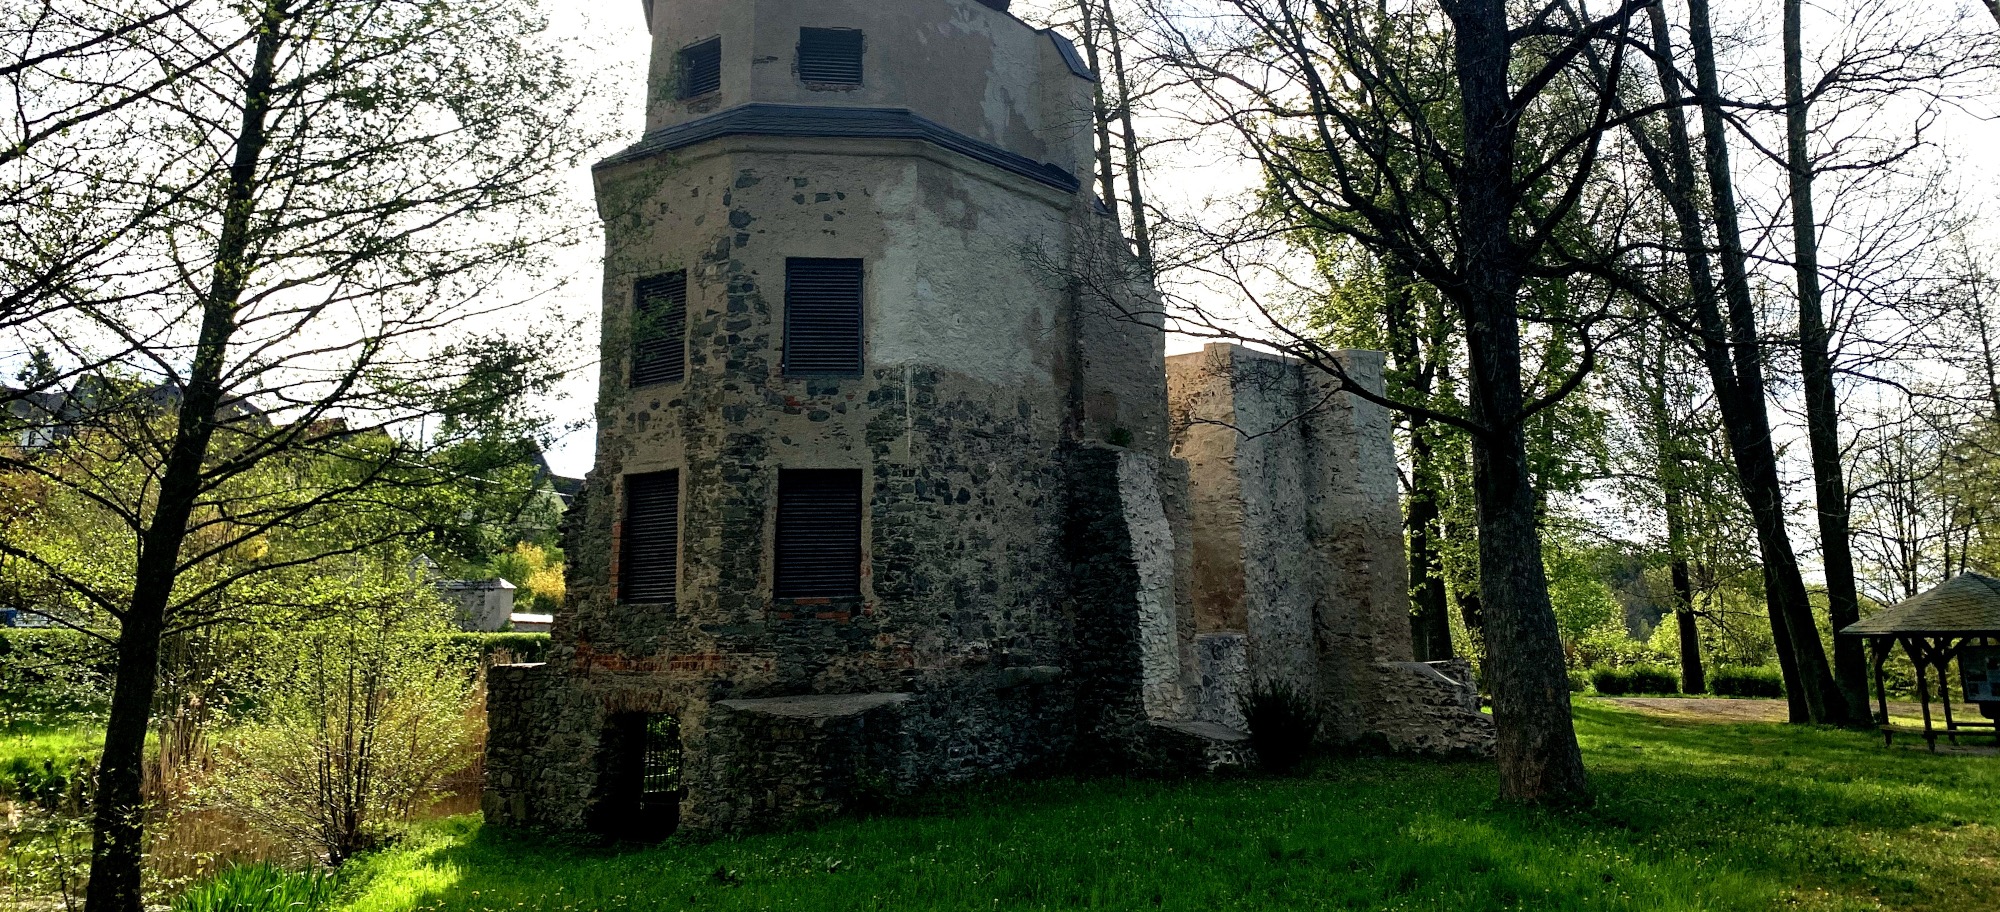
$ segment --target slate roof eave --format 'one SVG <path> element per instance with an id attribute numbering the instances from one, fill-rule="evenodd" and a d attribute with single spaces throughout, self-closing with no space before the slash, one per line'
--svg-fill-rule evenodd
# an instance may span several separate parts
<path id="1" fill-rule="evenodd" d="M 593 166 L 597 171 L 729 136 L 769 136 L 822 138 L 906 139 L 924 141 L 1071 194 L 1081 191 L 1081 182 L 1070 172 L 1054 164 L 1039 162 L 951 129 L 905 108 L 858 108 L 752 103 L 649 133 L 637 143 Z"/>
<path id="2" fill-rule="evenodd" d="M 1975 572 L 1968 572 L 1930 590 L 1892 606 L 1839 631 L 1843 635 L 1871 637 L 1900 636 L 2000 636 L 2000 580 Z"/>

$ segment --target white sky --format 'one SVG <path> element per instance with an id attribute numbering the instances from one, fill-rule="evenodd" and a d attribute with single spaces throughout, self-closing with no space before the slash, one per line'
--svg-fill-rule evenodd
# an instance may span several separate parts
<path id="1" fill-rule="evenodd" d="M 622 142 L 636 140 L 642 128 L 641 100 L 649 43 L 640 0 L 547 0 L 554 31 L 574 46 L 579 69 L 624 89 L 605 101 L 603 116 L 622 125 Z M 1948 114 L 1932 134 L 1949 166 L 1947 181 L 1960 187 L 1967 209 L 1987 217 L 1977 232 L 1996 251 L 1999 220 L 1986 215 L 2000 212 L 2000 120 L 1990 116 L 2000 105 L 1982 112 Z M 1207 148 L 1166 153 L 1149 162 L 1148 201 L 1177 212 L 1215 211 L 1217 205 L 1255 183 L 1255 173 L 1221 149 Z M 593 242 L 563 253 L 567 282 L 553 300 L 563 317 L 583 320 L 585 340 L 596 340 L 602 281 L 601 245 Z M 1718 5 L 1719 28 L 1755 43 L 1748 51 L 1762 56 L 1776 50 L 1778 20 L 1770 0 L 1738 0 Z M 594 362 L 582 365 L 570 378 L 554 411 L 561 416 L 585 419 L 595 410 L 597 374 Z M 559 473 L 581 476 L 591 467 L 594 449 L 594 426 L 586 426 L 564 437 L 549 457 Z M 1921 5 L 1933 14 L 1955 8 L 1986 16 L 1975 0 L 1945 0 Z M 1016 0 L 1015 12 L 1033 21 L 1041 10 L 1062 4 L 1063 0 Z M 580 204 L 587 204 L 593 194 L 588 168 L 580 169 L 571 184 Z M 1194 347 L 1187 339 L 1169 343 L 1176 351 Z M 920 0 L 881 0 L 885 2 L 924 2 Z"/>

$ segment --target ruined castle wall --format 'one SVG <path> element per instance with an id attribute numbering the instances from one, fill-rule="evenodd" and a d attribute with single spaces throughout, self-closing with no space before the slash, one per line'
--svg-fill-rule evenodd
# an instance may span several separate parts
<path id="1" fill-rule="evenodd" d="M 1408 570 L 1390 414 L 1387 409 L 1346 394 L 1333 394 L 1337 379 L 1318 371 L 1305 372 L 1305 398 L 1326 403 L 1308 415 L 1302 426 L 1307 450 L 1313 460 L 1314 491 L 1308 499 L 1312 557 L 1323 569 L 1324 588 L 1315 617 L 1322 694 L 1340 696 L 1323 702 L 1331 724 L 1340 732 L 1357 733 L 1381 729 L 1376 710 L 1391 680 L 1379 663 L 1410 662 L 1413 656 L 1409 624 Z M 1352 380 L 1379 393 L 1383 390 L 1383 355 L 1375 352 L 1340 352 L 1342 366 Z"/>
<path id="2" fill-rule="evenodd" d="M 656 130 L 749 103 L 850 107 L 906 108 L 947 127 L 1037 161 L 1053 163 L 1075 175 L 1091 172 L 1091 82 L 1072 71 L 1051 38 L 975 0 L 736 0 L 724 4 L 656 0 L 653 16 L 654 52 L 647 130 Z M 795 68 L 800 27 L 862 29 L 866 40 L 864 85 L 820 86 L 800 82 Z M 691 100 L 677 97 L 678 50 L 719 35 L 723 41 L 723 88 L 719 94 Z"/>

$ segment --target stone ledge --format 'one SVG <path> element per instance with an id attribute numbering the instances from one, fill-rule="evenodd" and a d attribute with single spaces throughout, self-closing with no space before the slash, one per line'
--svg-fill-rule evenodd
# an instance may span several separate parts
<path id="1" fill-rule="evenodd" d="M 828 719 L 859 715 L 885 707 L 899 705 L 911 701 L 911 695 L 902 693 L 886 694 L 863 694 L 816 695 L 752 699 L 735 699 L 718 701 L 715 705 L 736 711 L 788 718 L 813 719 Z"/>

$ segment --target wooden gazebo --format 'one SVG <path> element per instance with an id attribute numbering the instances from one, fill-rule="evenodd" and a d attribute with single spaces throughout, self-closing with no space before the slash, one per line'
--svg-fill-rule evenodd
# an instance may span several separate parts
<path id="1" fill-rule="evenodd" d="M 1890 722 L 1882 669 L 1893 645 L 1900 643 L 1915 666 L 1918 694 L 1923 710 L 1922 736 L 1934 752 L 1940 732 L 1955 744 L 1960 733 L 1979 729 L 2000 739 L 2000 625 L 2000 579 L 1969 572 L 1841 630 L 1842 635 L 1862 637 L 1867 644 L 1874 677 L 1877 702 L 1876 721 L 1889 745 L 1898 730 Z M 1954 661 L 1959 664 L 1963 698 L 1978 707 L 1985 721 L 1958 720 L 1953 712 L 1948 670 Z M 1942 733 L 1934 728 L 1928 672 L 1935 670 L 1945 726 Z"/>

